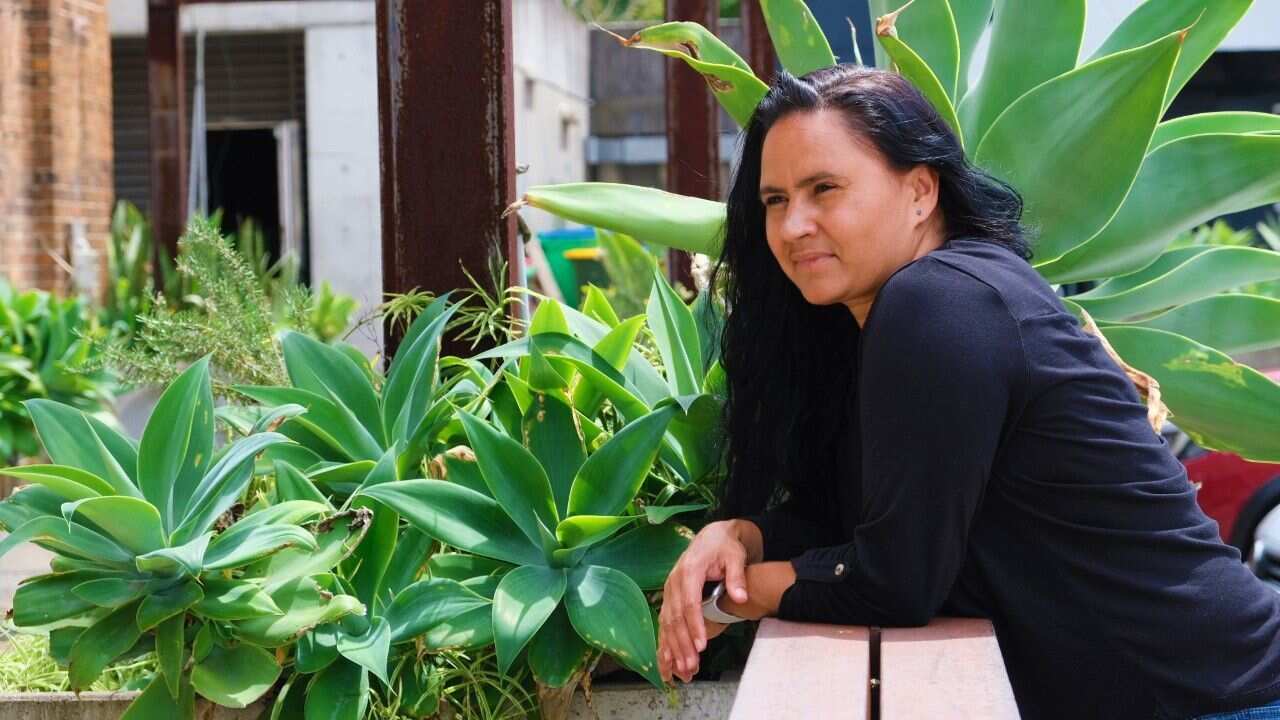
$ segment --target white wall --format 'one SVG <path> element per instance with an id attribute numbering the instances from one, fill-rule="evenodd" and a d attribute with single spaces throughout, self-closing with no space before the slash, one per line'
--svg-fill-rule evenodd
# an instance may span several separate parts
<path id="1" fill-rule="evenodd" d="M 589 132 L 589 35 L 588 26 L 564 8 L 563 0 L 513 0 L 514 87 L 516 123 L 515 133 L 517 164 L 528 164 L 528 171 L 517 176 L 517 195 L 529 186 L 580 181 L 586 178 L 585 147 Z M 534 233 L 566 225 L 560 219 L 538 210 L 526 210 L 521 214 Z"/>
<path id="2" fill-rule="evenodd" d="M 305 29 L 307 120 L 308 214 L 312 284 L 328 281 L 334 289 L 357 297 L 363 313 L 381 301 L 382 278 L 375 28 L 371 23 L 335 26 L 312 26 Z M 381 328 L 374 325 L 368 333 L 356 333 L 351 340 L 368 352 L 380 348 Z"/>

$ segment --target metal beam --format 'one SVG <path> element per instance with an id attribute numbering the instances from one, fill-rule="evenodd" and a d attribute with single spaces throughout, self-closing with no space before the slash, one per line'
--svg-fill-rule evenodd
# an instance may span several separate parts
<path id="1" fill-rule="evenodd" d="M 167 252 L 171 258 L 176 257 L 178 240 L 184 229 L 187 196 L 185 82 L 179 0 L 148 0 L 147 52 L 149 113 L 150 177 L 150 214 L 156 253 Z"/>
<path id="2" fill-rule="evenodd" d="M 504 208 L 515 199 L 512 0 L 376 0 L 381 191 L 383 290 L 394 294 L 416 289 L 438 293 L 469 286 L 463 267 L 481 280 L 487 279 L 486 263 L 492 251 L 511 259 L 521 250 L 516 239 L 516 217 L 500 218 Z M 400 339 L 387 327 L 386 357 L 392 357 Z M 514 280 L 514 262 L 510 262 L 508 283 Z"/>
<path id="3" fill-rule="evenodd" d="M 719 184 L 718 113 L 717 105 L 703 77 L 683 62 L 669 60 L 666 64 L 666 77 L 667 189 L 673 193 L 718 200 L 720 192 Z M 697 21 L 714 34 L 718 28 L 718 0 L 667 0 L 667 21 Z M 672 249 L 668 255 L 669 275 L 672 281 L 693 288 L 689 254 Z"/>
<path id="4" fill-rule="evenodd" d="M 747 46 L 747 61 L 756 76 L 767 84 L 772 85 L 775 76 L 776 62 L 775 49 L 767 28 L 759 0 L 743 0 L 741 7 L 743 31 Z"/>

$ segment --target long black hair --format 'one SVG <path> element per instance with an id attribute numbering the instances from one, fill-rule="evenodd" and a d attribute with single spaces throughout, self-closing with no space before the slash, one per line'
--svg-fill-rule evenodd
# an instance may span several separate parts
<path id="1" fill-rule="evenodd" d="M 728 195 L 724 250 L 714 270 L 713 285 L 722 273 L 728 309 L 722 340 L 722 360 L 728 379 L 728 401 L 725 408 L 728 476 L 720 491 L 719 516 L 739 517 L 763 510 L 778 493 L 801 483 L 819 482 L 834 471 L 853 399 L 859 327 L 845 305 L 817 306 L 809 304 L 779 266 L 765 240 L 765 209 L 759 197 L 762 144 L 771 126 L 790 113 L 830 109 L 841 113 L 853 134 L 872 143 L 892 166 L 904 171 L 921 164 L 934 168 L 939 176 L 939 198 L 946 240 L 964 237 L 1001 244 L 1026 260 L 1032 255 L 1021 225 L 1022 199 L 1013 188 L 969 163 L 956 136 L 926 99 L 906 80 L 894 73 L 852 65 L 836 65 L 797 78 L 783 71 L 755 111 L 740 139 L 740 156 Z"/>

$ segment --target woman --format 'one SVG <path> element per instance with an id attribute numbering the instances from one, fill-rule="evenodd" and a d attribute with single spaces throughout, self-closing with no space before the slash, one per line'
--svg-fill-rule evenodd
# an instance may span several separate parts
<path id="1" fill-rule="evenodd" d="M 704 621 L 703 582 L 723 580 L 725 591 L 705 612 L 717 619 L 779 617 L 792 620 L 883 626 L 919 626 L 938 614 L 991 617 L 1023 718 L 1101 718 L 1280 717 L 1280 597 L 1253 577 L 1200 509 L 1182 467 L 1147 422 L 1147 412 L 1130 381 L 1027 262 L 1030 252 L 1020 227 L 1021 200 L 1014 190 L 968 164 L 956 138 L 923 97 L 897 74 L 840 65 L 797 79 L 783 73 L 748 123 L 730 197 L 721 271 L 727 272 L 729 312 L 722 354 L 728 377 L 728 478 L 720 498 L 723 518 L 699 531 L 666 582 L 659 634 L 661 672 L 688 681 L 698 668 L 698 654 L 723 625 Z"/>

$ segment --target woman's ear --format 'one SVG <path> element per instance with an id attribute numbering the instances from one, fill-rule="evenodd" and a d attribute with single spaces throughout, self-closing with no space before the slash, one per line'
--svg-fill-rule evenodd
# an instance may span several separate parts
<path id="1" fill-rule="evenodd" d="M 916 225 L 922 223 L 931 216 L 938 203 L 939 187 L 939 177 L 937 171 L 933 168 L 924 164 L 913 167 L 908 173 L 906 186 L 911 204 L 911 221 Z"/>

